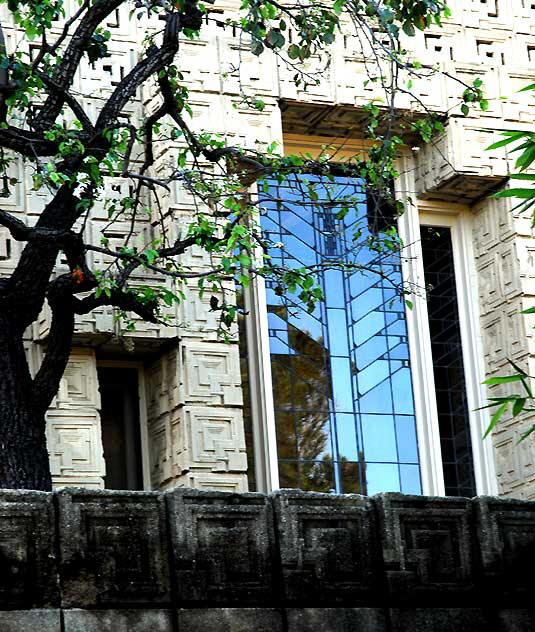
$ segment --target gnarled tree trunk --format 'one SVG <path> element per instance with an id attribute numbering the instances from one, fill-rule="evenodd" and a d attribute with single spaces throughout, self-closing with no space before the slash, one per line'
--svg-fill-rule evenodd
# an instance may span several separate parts
<path id="1" fill-rule="evenodd" d="M 0 488 L 20 488 L 40 490 L 51 490 L 51 479 L 45 431 L 46 425 L 44 412 L 35 404 L 32 392 L 32 381 L 24 351 L 22 337 L 10 321 L 12 319 L 0 316 Z"/>

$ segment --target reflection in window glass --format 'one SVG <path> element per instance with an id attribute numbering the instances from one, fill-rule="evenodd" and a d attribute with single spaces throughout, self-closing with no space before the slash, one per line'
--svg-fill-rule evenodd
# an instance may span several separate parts
<path id="1" fill-rule="evenodd" d="M 403 491 L 421 493 L 411 379 L 410 374 L 404 307 L 390 280 L 401 281 L 400 256 L 379 254 L 363 244 L 372 229 L 363 182 L 355 178 L 339 177 L 323 182 L 315 175 L 303 175 L 279 185 L 273 180 L 261 199 L 262 223 L 265 237 L 272 242 L 269 253 L 274 262 L 294 267 L 322 265 L 319 279 L 326 300 L 309 315 L 293 296 L 279 296 L 268 283 L 267 291 L 270 345 L 279 465 L 280 486 L 316 491 L 372 494 L 381 491 Z M 330 258 L 369 265 L 385 274 L 353 272 L 328 269 Z M 335 201 L 342 196 L 353 195 L 359 200 L 342 220 L 336 217 L 340 210 Z M 316 182 L 315 191 L 320 200 L 315 201 L 307 186 L 310 181 Z M 357 230 L 362 232 L 357 246 L 352 236 Z"/>

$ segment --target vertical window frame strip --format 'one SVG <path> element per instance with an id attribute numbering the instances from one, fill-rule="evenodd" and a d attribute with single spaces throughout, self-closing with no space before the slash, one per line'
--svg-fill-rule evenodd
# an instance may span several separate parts
<path id="1" fill-rule="evenodd" d="M 244 306 L 246 314 L 245 330 L 247 351 L 247 363 L 249 375 L 249 384 L 256 490 L 258 492 L 269 493 L 280 488 L 279 481 L 275 416 L 272 379 L 266 291 L 265 279 L 260 276 L 253 276 L 247 289 L 243 287 Z M 263 265 L 262 249 L 259 245 L 254 254 L 254 265 Z M 252 184 L 248 190 L 250 195 L 257 195 L 257 184 Z M 260 224 L 260 215 L 258 211 L 250 220 Z"/>
<path id="2" fill-rule="evenodd" d="M 487 396 L 483 381 L 485 374 L 478 305 L 477 280 L 472 242 L 472 232 L 473 224 L 471 212 L 466 206 L 453 204 L 436 206 L 426 202 L 419 208 L 419 224 L 449 228 L 451 233 L 453 257 L 456 281 L 456 291 L 459 316 L 465 384 L 468 409 L 476 490 L 478 494 L 494 495 L 498 493 L 492 442 L 490 438 L 483 440 L 483 435 L 489 422 L 488 409 L 480 409 L 487 404 Z"/>
<path id="3" fill-rule="evenodd" d="M 423 290 L 425 284 L 420 237 L 420 224 L 418 210 L 414 203 L 406 203 L 406 207 L 398 222 L 398 232 L 405 246 L 402 252 L 402 276 L 407 282 L 420 289 L 410 299 L 413 305 L 412 309 L 406 308 L 406 317 L 415 411 L 422 489 L 422 495 L 444 496 L 445 491 L 438 416 L 435 387 L 427 304 Z M 414 184 L 412 180 L 412 160 L 400 159 L 398 169 L 400 176 L 395 183 L 396 195 L 398 199 L 404 200 L 414 192 Z"/>

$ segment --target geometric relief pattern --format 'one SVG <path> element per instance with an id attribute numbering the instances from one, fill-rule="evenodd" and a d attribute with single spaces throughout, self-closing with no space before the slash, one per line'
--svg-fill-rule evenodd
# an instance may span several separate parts
<path id="1" fill-rule="evenodd" d="M 535 444 L 528 439 L 518 444 L 520 437 L 532 424 L 528 422 L 527 424 L 517 424 L 495 434 L 494 442 L 496 469 L 496 474 L 501 493 L 513 493 L 518 498 L 534 499 L 535 495 Z"/>
<path id="2" fill-rule="evenodd" d="M 92 490 L 63 490 L 58 493 L 59 507 L 61 564 L 64 578 L 63 585 L 63 601 L 65 605 L 76 604 L 83 607 L 113 604 L 158 603 L 169 601 L 169 581 L 167 563 L 167 541 L 164 498 L 156 493 L 142 492 L 100 492 L 97 496 Z"/>
<path id="3" fill-rule="evenodd" d="M 187 403 L 194 403 L 230 405 L 242 405 L 240 369 L 237 345 L 226 345 L 184 341 L 181 345 L 182 402 Z"/>
<path id="4" fill-rule="evenodd" d="M 72 351 L 70 359 L 61 381 L 59 391 L 57 396 L 53 403 L 53 407 L 62 408 L 74 408 L 82 407 L 90 409 L 94 409 L 98 407 L 100 403 L 96 370 L 95 356 L 93 351 L 77 350 Z"/>
<path id="5" fill-rule="evenodd" d="M 103 465 L 100 424 L 97 419 L 85 418 L 64 418 L 56 419 L 49 419 L 47 430 L 51 472 L 53 476 L 67 476 L 100 475 L 103 471 Z"/>
<path id="6" fill-rule="evenodd" d="M 202 408 L 188 406 L 182 409 L 178 435 L 180 443 L 175 447 L 179 471 L 185 471 L 191 468 L 205 468 L 214 472 L 221 471 L 247 471 L 247 461 L 245 453 L 245 443 L 241 410 L 237 409 Z"/>
<path id="7" fill-rule="evenodd" d="M 424 593 L 437 602 L 425 605 L 438 605 L 442 599 L 447 599 L 454 595 L 456 599 L 469 598 L 473 589 L 472 562 L 472 535 L 470 527 L 472 513 L 470 501 L 462 498 L 445 498 L 405 497 L 394 494 L 382 494 L 375 499 L 378 505 L 381 524 L 383 555 L 388 588 L 391 593 L 395 593 L 403 602 L 421 598 Z"/>
<path id="8" fill-rule="evenodd" d="M 59 391 L 47 414 L 47 442 L 54 485 L 80 485 L 90 487 L 102 487 L 105 473 L 99 412 L 100 402 L 95 354 L 92 350 L 74 349 L 60 384 Z"/>
<path id="9" fill-rule="evenodd" d="M 179 308 L 180 310 L 179 321 L 182 327 L 186 329 L 188 338 L 194 338 L 206 340 L 211 340 L 219 342 L 217 332 L 219 324 L 218 313 L 211 310 L 210 303 L 212 296 L 216 296 L 221 301 L 222 297 L 221 293 L 207 292 L 200 298 L 198 286 L 188 285 L 184 289 L 187 299 L 181 302 Z M 229 293 L 233 292 L 233 287 L 225 287 L 226 299 L 228 303 L 229 297 Z"/>
<path id="10" fill-rule="evenodd" d="M 228 605 L 237 604 L 241 606 L 260 605 L 269 601 L 272 596 L 273 583 L 271 573 L 273 527 L 269 501 L 263 494 L 231 495 L 225 496 L 219 493 L 177 489 L 167 494 L 170 519 L 170 533 L 172 545 L 173 564 L 178 590 L 184 602 L 210 602 Z"/>
<path id="11" fill-rule="evenodd" d="M 161 420 L 157 422 L 149 424 L 149 447 L 150 469 L 151 487 L 154 489 L 161 489 L 172 477 L 171 444 L 171 434 L 168 429 L 166 420 Z"/>
<path id="12" fill-rule="evenodd" d="M 0 601 L 3 609 L 12 608 L 36 608 L 56 605 L 58 598 L 57 574 L 55 554 L 55 528 L 52 496 L 43 492 L 1 492 L 0 497 Z"/>
<path id="13" fill-rule="evenodd" d="M 535 588 L 535 578 L 533 571 L 535 560 L 535 523 L 534 518 L 535 504 L 506 499 L 479 498 L 475 500 L 476 506 L 478 537 L 485 590 L 489 594 L 512 602 L 517 597 L 533 595 Z"/>
<path id="14" fill-rule="evenodd" d="M 245 475 L 230 474 L 218 472 L 216 473 L 206 474 L 201 471 L 191 471 L 178 479 L 176 484 L 196 489 L 209 491 L 232 492 L 248 492 L 248 481 Z"/>
<path id="15" fill-rule="evenodd" d="M 305 594 L 311 605 L 318 603 L 324 605 L 342 602 L 353 604 L 364 602 L 375 586 L 379 573 L 378 554 L 375 537 L 375 525 L 372 501 L 368 498 L 356 495 L 339 496 L 326 494 L 282 490 L 274 494 L 275 517 L 279 540 L 285 598 L 289 601 L 301 600 Z"/>

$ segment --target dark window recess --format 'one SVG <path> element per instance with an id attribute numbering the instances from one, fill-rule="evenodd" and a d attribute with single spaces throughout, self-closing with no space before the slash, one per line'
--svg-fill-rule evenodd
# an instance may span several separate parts
<path id="1" fill-rule="evenodd" d="M 454 268 L 451 234 L 450 228 L 421 226 L 421 235 L 430 331 L 443 466 L 446 496 L 474 496 L 476 492 L 469 420 L 469 408 L 467 402 Z"/>
<path id="2" fill-rule="evenodd" d="M 99 368 L 98 375 L 101 400 L 101 421 L 104 456 L 106 467 L 105 485 L 106 489 L 129 490 L 143 490 L 139 410 L 138 381 L 138 370 L 128 368 Z"/>

